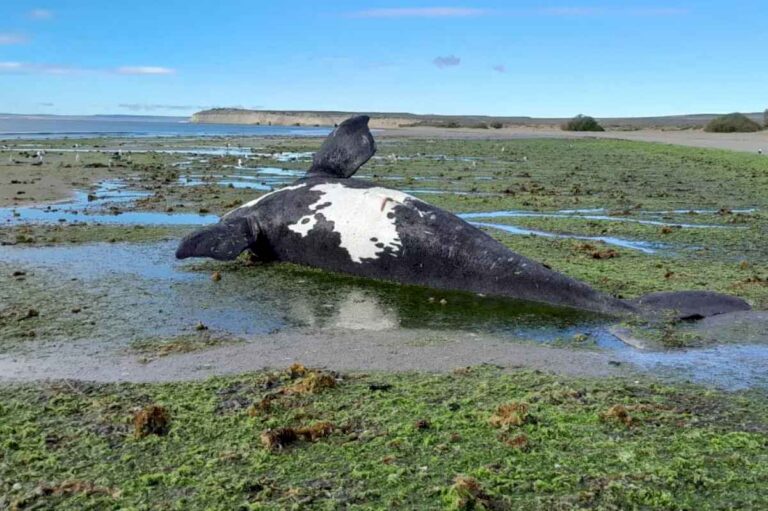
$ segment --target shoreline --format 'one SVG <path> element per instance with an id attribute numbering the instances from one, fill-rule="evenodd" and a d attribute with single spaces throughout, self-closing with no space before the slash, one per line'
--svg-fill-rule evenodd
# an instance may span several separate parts
<path id="1" fill-rule="evenodd" d="M 610 130 L 603 132 L 569 132 L 554 128 L 530 127 L 511 127 L 495 129 L 416 127 L 406 128 L 384 128 L 375 130 L 380 137 L 389 138 L 430 138 L 464 140 L 505 140 L 547 138 L 574 139 L 606 139 L 658 143 L 710 149 L 718 149 L 756 153 L 761 150 L 768 155 L 768 130 L 752 133 L 735 133 L 729 134 L 705 132 L 701 130 L 675 130 L 643 129 L 630 131 Z"/>

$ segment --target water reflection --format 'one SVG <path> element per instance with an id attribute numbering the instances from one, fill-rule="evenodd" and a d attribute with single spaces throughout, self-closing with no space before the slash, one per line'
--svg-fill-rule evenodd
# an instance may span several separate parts
<path id="1" fill-rule="evenodd" d="M 240 335 L 269 332 L 276 329 L 302 327 L 377 330 L 398 328 L 415 329 L 453 329 L 493 332 L 512 338 L 520 337 L 548 342 L 597 329 L 604 321 L 596 315 L 524 302 L 384 283 L 336 275 L 289 265 L 274 264 L 252 267 L 233 264 L 223 266 L 224 278 L 219 282 L 211 282 L 210 272 L 222 265 L 206 262 L 180 263 L 173 258 L 176 241 L 149 244 L 104 244 L 26 248 L 8 247 L 0 253 L 0 262 L 31 268 L 44 268 L 65 281 L 77 277 L 76 294 L 94 295 L 92 306 L 99 319 L 99 338 L 115 340 L 174 332 L 202 321 L 211 327 Z"/>

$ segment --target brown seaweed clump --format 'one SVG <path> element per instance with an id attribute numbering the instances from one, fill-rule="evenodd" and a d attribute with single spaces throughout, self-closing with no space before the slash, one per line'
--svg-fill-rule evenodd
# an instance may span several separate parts
<path id="1" fill-rule="evenodd" d="M 150 405 L 145 407 L 136 413 L 133 420 L 134 428 L 134 434 L 136 438 L 143 438 L 152 434 L 160 436 L 164 436 L 169 432 L 171 419 L 170 415 L 165 407 L 158 405 Z"/>
<path id="2" fill-rule="evenodd" d="M 613 406 L 608 410 L 600 415 L 601 420 L 606 421 L 615 421 L 623 424 L 628 427 L 631 427 L 633 423 L 633 419 L 626 407 L 622 405 L 618 404 Z"/>
<path id="3" fill-rule="evenodd" d="M 530 442 L 526 434 L 521 433 L 517 435 L 509 437 L 510 436 L 504 436 L 500 439 L 507 445 L 511 447 L 519 450 L 524 451 L 528 450 L 530 446 Z"/>
<path id="4" fill-rule="evenodd" d="M 260 436 L 261 441 L 265 448 L 273 451 L 280 450 L 300 440 L 311 442 L 317 441 L 332 434 L 336 429 L 334 425 L 327 421 L 321 421 L 308 426 L 299 428 L 287 427 L 272 429 L 268 429 L 262 432 Z"/>
<path id="5" fill-rule="evenodd" d="M 267 395 L 259 401 L 252 404 L 247 410 L 248 415 L 252 417 L 257 417 L 265 414 L 271 411 L 273 406 L 273 402 L 276 398 L 272 395 Z"/>
<path id="6" fill-rule="evenodd" d="M 307 368 L 303 364 L 297 363 L 293 363 L 286 371 L 290 378 L 294 379 L 305 376 L 309 372 Z"/>
<path id="7" fill-rule="evenodd" d="M 527 403 L 517 402 L 513 402 L 500 405 L 489 420 L 491 426 L 499 428 L 504 428 L 512 426 L 520 426 L 527 422 L 530 418 L 529 411 L 529 407 Z"/>
<path id="8" fill-rule="evenodd" d="M 304 440 L 314 442 L 320 439 L 331 435 L 335 429 L 334 425 L 327 421 L 320 421 L 309 426 L 300 428 L 296 431 L 298 435 L 304 439 Z"/>
<path id="9" fill-rule="evenodd" d="M 331 374 L 320 371 L 311 370 L 307 370 L 307 374 L 297 381 L 292 385 L 283 389 L 282 393 L 286 395 L 299 394 L 315 394 L 327 389 L 336 387 L 336 380 Z"/>
<path id="10" fill-rule="evenodd" d="M 464 510 L 489 509 L 494 507 L 492 498 L 484 491 L 476 479 L 468 476 L 459 475 L 454 478 L 454 483 L 451 487 L 449 492 L 451 509 Z"/>
<path id="11" fill-rule="evenodd" d="M 262 432 L 260 436 L 261 441 L 265 448 L 272 450 L 280 450 L 297 441 L 298 437 L 296 430 L 287 426 L 286 428 L 268 429 Z"/>

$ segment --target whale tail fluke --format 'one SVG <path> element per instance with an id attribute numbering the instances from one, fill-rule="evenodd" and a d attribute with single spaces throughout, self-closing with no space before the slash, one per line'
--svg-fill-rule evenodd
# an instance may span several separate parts
<path id="1" fill-rule="evenodd" d="M 245 250 L 254 244 L 256 240 L 256 236 L 247 219 L 242 217 L 225 220 L 198 230 L 184 237 L 176 250 L 176 258 L 181 259 L 192 257 L 208 257 L 219 260 L 234 260 Z"/>
<path id="2" fill-rule="evenodd" d="M 365 163 L 373 156 L 376 150 L 375 142 L 368 127 L 369 117 L 364 114 L 347 119 L 337 126 L 324 142 L 319 151 L 315 153 L 312 165 L 307 175 L 320 175 L 339 178 L 349 178 Z"/>
<path id="3" fill-rule="evenodd" d="M 672 311 L 679 320 L 692 320 L 701 319 L 711 316 L 733 312 L 751 310 L 750 305 L 742 299 L 734 296 L 706 291 L 679 291 L 675 292 L 661 292 L 648 294 L 632 301 L 632 304 L 650 312 Z"/>

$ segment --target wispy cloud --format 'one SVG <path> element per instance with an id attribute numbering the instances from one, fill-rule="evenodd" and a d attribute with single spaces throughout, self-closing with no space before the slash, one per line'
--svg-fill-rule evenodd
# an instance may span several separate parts
<path id="1" fill-rule="evenodd" d="M 493 70 L 499 73 L 506 73 L 507 71 L 507 67 L 503 64 L 497 64 L 492 67 Z"/>
<path id="2" fill-rule="evenodd" d="M 536 10 L 534 14 L 545 16 L 566 17 L 610 16 L 651 17 L 678 16 L 690 13 L 690 10 L 685 8 L 668 7 L 634 8 L 630 7 L 618 8 L 576 7 L 550 7 Z"/>
<path id="3" fill-rule="evenodd" d="M 9 74 L 43 74 L 58 75 L 92 73 L 96 74 L 129 75 L 167 75 L 174 74 L 176 70 L 164 67 L 148 66 L 141 66 L 137 67 L 129 66 L 125 66 L 112 69 L 105 69 L 89 68 L 55 64 L 8 61 L 0 61 L 0 73 Z"/>
<path id="4" fill-rule="evenodd" d="M 119 74 L 130 75 L 166 75 L 175 74 L 177 70 L 168 67 L 152 66 L 123 66 L 116 69 L 115 72 Z"/>
<path id="5" fill-rule="evenodd" d="M 491 10 L 479 8 L 451 7 L 428 7 L 424 8 L 376 8 L 357 11 L 348 13 L 348 17 L 361 18 L 427 18 L 450 17 L 469 17 L 487 15 L 491 13 Z"/>
<path id="6" fill-rule="evenodd" d="M 557 6 L 535 9 L 495 9 L 468 7 L 373 8 L 345 13 L 347 17 L 356 18 L 383 19 L 408 18 L 464 18 L 486 16 L 510 16 L 527 17 L 531 16 L 558 17 L 618 16 L 631 17 L 653 17 L 676 16 L 688 14 L 691 9 L 676 7 L 620 7 L 616 8 L 583 6 Z"/>
<path id="7" fill-rule="evenodd" d="M 452 67 L 460 65 L 461 59 L 454 55 L 449 55 L 447 56 L 438 56 L 433 60 L 433 64 L 439 68 Z"/>
<path id="8" fill-rule="evenodd" d="M 0 45 L 8 45 L 23 44 L 29 41 L 25 35 L 13 33 L 0 33 Z"/>
<path id="9" fill-rule="evenodd" d="M 66 66 L 47 64 L 40 64 L 6 61 L 4 62 L 0 62 L 0 73 L 13 74 L 46 74 L 57 75 L 72 74 L 83 70 Z"/>
<path id="10" fill-rule="evenodd" d="M 51 107 L 55 106 L 55 104 L 51 102 L 41 102 L 37 103 L 38 106 L 47 107 Z"/>
<path id="11" fill-rule="evenodd" d="M 161 110 L 185 111 L 194 110 L 202 110 L 211 108 L 210 106 L 190 105 L 155 104 L 129 103 L 124 103 L 117 106 L 121 108 L 136 112 L 147 112 Z"/>
<path id="12" fill-rule="evenodd" d="M 28 12 L 27 14 L 29 18 L 37 20 L 46 20 L 54 18 L 54 13 L 52 10 L 40 8 L 36 8 Z"/>
<path id="13" fill-rule="evenodd" d="M 677 16 L 690 14 L 690 9 L 684 8 L 639 8 L 637 9 L 628 9 L 626 13 L 636 16 L 648 16 L 652 17 L 659 16 L 661 17 L 666 16 Z"/>

